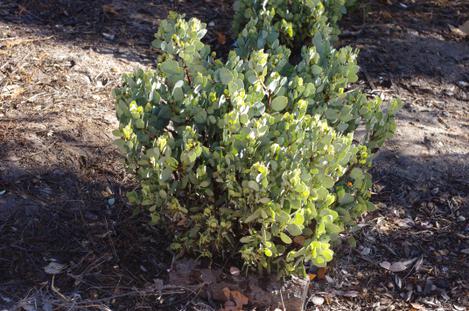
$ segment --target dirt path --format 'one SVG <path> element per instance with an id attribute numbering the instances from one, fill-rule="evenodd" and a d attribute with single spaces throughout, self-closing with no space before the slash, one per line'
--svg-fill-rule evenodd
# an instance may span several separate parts
<path id="1" fill-rule="evenodd" d="M 112 131 L 116 126 L 111 90 L 119 83 L 119 75 L 136 67 L 151 66 L 154 56 L 148 47 L 157 26 L 156 18 L 163 17 L 172 9 L 199 17 L 209 24 L 208 41 L 222 52 L 229 48 L 230 3 L 226 1 L 93 1 L 3 1 L 0 5 L 0 307 L 24 309 L 37 305 L 47 308 L 69 305 L 72 300 L 85 305 L 113 295 L 119 309 L 146 307 L 174 309 L 176 305 L 186 304 L 187 309 L 204 310 L 191 293 L 182 290 L 166 293 L 164 301 L 155 300 L 155 279 L 163 278 L 172 256 L 163 250 L 166 239 L 154 229 L 142 224 L 144 216 L 130 218 L 132 211 L 123 201 L 123 193 L 134 185 L 124 171 L 112 142 Z M 356 233 L 357 248 L 353 250 L 344 245 L 325 277 L 312 283 L 310 309 L 331 310 L 410 310 L 440 309 L 445 310 L 463 310 L 468 307 L 469 197 L 469 41 L 453 29 L 469 19 L 469 5 L 461 1 L 399 1 L 389 0 L 363 4 L 344 20 L 342 42 L 361 49 L 362 87 L 385 98 L 400 96 L 406 104 L 399 116 L 397 134 L 378 155 L 375 171 L 374 201 L 382 208 L 363 220 L 362 230 Z M 43 268 L 52 262 L 66 263 L 65 271 L 55 278 L 55 291 L 51 286 L 51 277 Z M 386 262 L 400 262 L 405 270 L 393 273 L 387 269 Z M 313 297 L 326 298 L 322 305 L 314 305 Z"/>

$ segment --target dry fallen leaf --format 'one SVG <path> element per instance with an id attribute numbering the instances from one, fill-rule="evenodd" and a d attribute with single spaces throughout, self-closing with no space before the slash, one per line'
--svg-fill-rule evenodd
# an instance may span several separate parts
<path id="1" fill-rule="evenodd" d="M 59 274 L 62 272 L 66 265 L 55 262 L 50 262 L 48 265 L 43 268 L 46 273 L 49 274 L 56 275 L 54 274 Z"/>
<path id="2" fill-rule="evenodd" d="M 407 265 L 406 265 L 402 262 L 393 262 L 389 268 L 390 271 L 395 272 L 399 272 L 403 271 L 407 269 Z"/>
<path id="3" fill-rule="evenodd" d="M 454 304 L 453 304 L 453 308 L 457 311 L 464 311 L 467 309 L 463 306 L 461 306 Z"/>
<path id="4" fill-rule="evenodd" d="M 231 290 L 228 288 L 226 287 L 222 289 L 224 295 L 227 301 L 228 300 L 231 298 Z"/>
<path id="5" fill-rule="evenodd" d="M 383 11 L 382 13 L 381 11 L 381 14 L 383 18 L 388 20 L 392 19 L 392 15 L 388 12 L 387 11 Z"/>
<path id="6" fill-rule="evenodd" d="M 305 238 L 304 237 L 300 235 L 301 236 L 297 236 L 293 238 L 294 243 L 300 246 L 303 246 L 305 241 Z"/>
<path id="7" fill-rule="evenodd" d="M 314 305 L 319 306 L 323 305 L 325 300 L 323 297 L 319 296 L 314 296 L 311 301 L 312 301 Z"/>
<path id="8" fill-rule="evenodd" d="M 414 266 L 414 268 L 416 272 L 420 271 L 421 268 L 423 263 L 423 257 L 424 256 L 420 257 L 417 261 Z"/>
<path id="9" fill-rule="evenodd" d="M 379 264 L 382 268 L 383 268 L 387 270 L 389 270 L 391 266 L 391 265 L 388 261 L 384 261 Z"/>
<path id="10" fill-rule="evenodd" d="M 313 273 L 309 273 L 308 275 L 308 279 L 311 281 L 313 281 L 317 276 L 317 275 Z"/>
<path id="11" fill-rule="evenodd" d="M 317 277 L 321 280 L 325 279 L 325 276 L 327 272 L 327 267 L 322 267 L 318 269 L 317 273 Z"/>
<path id="12" fill-rule="evenodd" d="M 222 289 L 222 290 L 226 300 L 224 307 L 221 311 L 233 311 L 231 310 L 239 311 L 243 310 L 243 306 L 247 304 L 248 304 L 249 300 L 247 296 L 243 295 L 241 292 L 237 291 L 232 291 L 228 288 L 226 287 Z M 234 301 L 235 307 L 234 309 L 232 304 Z"/>
<path id="13" fill-rule="evenodd" d="M 241 292 L 237 291 L 231 291 L 231 294 L 232 298 L 238 307 L 242 309 L 243 306 L 247 304 L 248 304 L 249 300 L 247 296 L 243 295 Z"/>
<path id="14" fill-rule="evenodd" d="M 468 20 L 459 27 L 459 30 L 467 36 L 468 34 L 469 36 L 469 20 Z"/>
<path id="15" fill-rule="evenodd" d="M 418 310 L 425 310 L 425 307 L 423 305 L 416 303 L 410 303 L 410 305 L 411 305 L 413 309 Z"/>
<path id="16" fill-rule="evenodd" d="M 230 274 L 234 276 L 239 276 L 240 274 L 240 269 L 236 267 L 232 266 L 231 268 L 230 266 Z"/>
<path id="17" fill-rule="evenodd" d="M 384 261 L 379 264 L 381 267 L 392 272 L 400 272 L 405 270 L 416 261 L 417 258 L 413 258 L 413 259 L 402 261 L 401 261 L 390 263 L 388 261 Z"/>
<path id="18" fill-rule="evenodd" d="M 109 14 L 116 16 L 120 14 L 115 10 L 115 9 L 112 4 L 104 4 L 103 6 L 102 4 L 102 9 L 104 13 Z"/>
<path id="19" fill-rule="evenodd" d="M 220 45 L 225 45 L 227 40 L 225 34 L 221 32 L 216 32 L 217 36 L 217 40 Z"/>

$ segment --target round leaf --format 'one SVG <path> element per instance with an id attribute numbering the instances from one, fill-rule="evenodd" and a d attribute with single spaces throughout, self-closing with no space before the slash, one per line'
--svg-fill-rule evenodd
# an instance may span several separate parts
<path id="1" fill-rule="evenodd" d="M 233 79 L 233 75 L 229 70 L 225 68 L 220 68 L 219 71 L 220 80 L 223 84 L 228 85 Z"/>
<path id="2" fill-rule="evenodd" d="M 278 96 L 271 102 L 271 106 L 273 110 L 279 112 L 285 109 L 288 104 L 288 98 L 285 96 Z"/>
<path id="3" fill-rule="evenodd" d="M 292 239 L 287 235 L 285 233 L 281 232 L 280 234 L 280 238 L 282 241 L 283 242 L 286 244 L 290 244 L 292 243 Z"/>

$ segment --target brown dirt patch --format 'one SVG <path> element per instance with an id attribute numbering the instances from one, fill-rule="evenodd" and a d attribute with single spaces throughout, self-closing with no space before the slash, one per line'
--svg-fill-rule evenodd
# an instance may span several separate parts
<path id="1" fill-rule="evenodd" d="M 194 299 L 195 294 L 182 288 L 162 289 L 160 283 L 171 264 L 172 255 L 164 250 L 168 239 L 157 229 L 145 226 L 145 214 L 132 216 L 133 210 L 125 203 L 124 192 L 136 185 L 124 170 L 112 141 L 112 130 L 117 127 L 111 91 L 119 83 L 120 75 L 136 67 L 149 66 L 154 62 L 154 52 L 148 47 L 158 20 L 174 9 L 210 22 L 208 40 L 221 53 L 229 49 L 231 6 L 228 1 L 36 1 L 3 1 L 0 5 L 0 192 L 0 228 L 0 307 L 23 310 L 72 308 L 79 309 L 104 309 L 105 305 L 124 310 L 144 308 L 210 310 L 219 307 L 216 303 Z M 341 42 L 361 49 L 360 60 L 362 79 L 359 85 L 368 92 L 387 98 L 398 96 L 406 103 L 399 116 L 397 134 L 377 156 L 375 170 L 374 201 L 382 208 L 363 219 L 360 230 L 353 235 L 357 242 L 355 250 L 344 245 L 326 274 L 312 282 L 308 309 L 331 310 L 463 310 L 468 307 L 469 191 L 469 130 L 469 42 L 453 30 L 469 18 L 469 5 L 464 1 L 431 1 L 415 0 L 403 2 L 389 0 L 363 2 L 344 21 Z M 43 269 L 52 262 L 66 264 L 64 272 L 52 279 Z M 407 269 L 396 273 L 383 268 L 383 262 L 406 262 Z M 217 32 L 228 36 L 227 44 L 220 44 Z"/>

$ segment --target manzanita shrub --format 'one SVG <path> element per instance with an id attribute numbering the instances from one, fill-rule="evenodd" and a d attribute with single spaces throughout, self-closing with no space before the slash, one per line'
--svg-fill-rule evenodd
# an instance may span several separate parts
<path id="1" fill-rule="evenodd" d="M 280 33 L 280 42 L 286 45 L 290 48 L 293 48 L 305 45 L 310 45 L 311 41 L 315 34 L 320 33 L 326 37 L 336 38 L 339 33 L 338 22 L 348 9 L 355 1 L 353 0 L 245 0 L 236 0 L 234 4 L 235 12 L 233 27 L 236 32 L 240 32 L 250 20 L 268 18 L 271 20 L 272 26 Z"/>
<path id="2" fill-rule="evenodd" d="M 385 110 L 379 98 L 369 99 L 359 91 L 346 89 L 357 80 L 356 52 L 350 48 L 335 49 L 321 28 L 308 34 L 312 39 L 298 52 L 300 60 L 293 65 L 289 60 L 293 46 L 282 44 L 283 31 L 268 10 L 259 9 L 259 14 L 246 17 L 246 24 L 238 26 L 239 32 L 235 48 L 223 62 L 201 40 L 206 32 L 205 25 L 195 18 L 188 20 L 172 12 L 161 24 L 152 45 L 161 51 L 156 70 L 139 70 L 124 76 L 123 86 L 115 90 L 117 115 L 120 123 L 117 144 L 125 155 L 127 166 L 140 180 L 139 190 L 128 193 L 129 203 L 148 209 L 153 223 L 163 227 L 175 237 L 171 245 L 172 251 L 206 257 L 240 258 L 247 268 L 287 275 L 304 273 L 306 264 L 325 266 L 333 257 L 332 247 L 344 230 L 352 227 L 356 218 L 374 207 L 370 202 L 371 177 L 368 172 L 374 151 L 395 131 L 394 119 L 399 103 L 394 100 Z M 293 29 L 299 29 L 302 19 L 291 18 Z M 274 1 L 284 8 L 291 0 Z M 294 1 L 306 6 L 314 1 Z M 355 135 L 359 128 L 362 135 Z"/>

